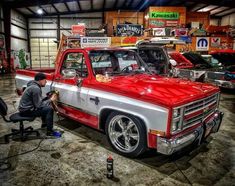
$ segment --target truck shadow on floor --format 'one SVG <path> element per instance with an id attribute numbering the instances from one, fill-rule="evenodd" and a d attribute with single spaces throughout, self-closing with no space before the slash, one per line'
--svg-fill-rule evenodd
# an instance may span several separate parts
<path id="1" fill-rule="evenodd" d="M 181 151 L 170 156 L 162 155 L 156 152 L 156 150 L 149 150 L 139 157 L 132 160 L 145 165 L 155 169 L 164 174 L 169 175 L 173 174 L 176 171 L 180 169 L 180 170 L 184 170 L 188 169 L 191 165 L 189 161 L 200 153 L 202 152 L 206 152 L 210 149 L 206 148 L 208 143 L 212 138 L 209 137 L 206 141 L 201 144 L 201 146 L 192 145 L 187 148 L 186 148 Z M 72 133 L 81 137 L 85 140 L 89 140 L 113 152 L 113 153 L 117 153 L 109 144 L 104 133 L 97 131 L 86 126 L 84 126 L 74 121 L 67 119 L 63 119 L 58 126 L 64 128 L 62 129 L 68 130 Z"/>

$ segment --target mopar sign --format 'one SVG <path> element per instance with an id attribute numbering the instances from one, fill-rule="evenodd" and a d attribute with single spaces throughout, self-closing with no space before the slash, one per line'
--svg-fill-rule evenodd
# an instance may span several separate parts
<path id="1" fill-rule="evenodd" d="M 196 51 L 208 51 L 209 49 L 209 38 L 207 37 L 197 37 L 196 42 Z"/>

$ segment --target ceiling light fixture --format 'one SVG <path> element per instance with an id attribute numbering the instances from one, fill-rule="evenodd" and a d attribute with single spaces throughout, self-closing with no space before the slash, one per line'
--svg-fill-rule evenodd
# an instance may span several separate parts
<path id="1" fill-rule="evenodd" d="M 43 14 L 43 10 L 40 8 L 38 9 L 37 10 L 37 14 L 42 15 Z"/>

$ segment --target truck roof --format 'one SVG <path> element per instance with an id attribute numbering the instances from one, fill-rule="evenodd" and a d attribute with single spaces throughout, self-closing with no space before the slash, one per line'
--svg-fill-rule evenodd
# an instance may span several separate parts
<path id="1" fill-rule="evenodd" d="M 87 47 L 83 48 L 69 48 L 65 50 L 75 50 L 77 49 L 82 50 L 91 51 L 98 50 L 96 51 L 101 50 L 126 50 L 124 51 L 129 50 L 130 50 L 130 49 L 122 47 L 104 47 L 106 48 L 98 47 Z"/>

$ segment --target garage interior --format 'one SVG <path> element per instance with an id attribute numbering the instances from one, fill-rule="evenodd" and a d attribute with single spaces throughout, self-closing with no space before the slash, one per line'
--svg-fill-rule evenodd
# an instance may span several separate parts
<path id="1" fill-rule="evenodd" d="M 17 128 L 18 124 L 4 122 L 4 118 L 0 118 L 0 185 L 6 186 L 11 185 L 181 185 L 235 185 L 235 132 L 234 128 L 235 118 L 235 93 L 234 89 L 219 88 L 221 92 L 219 109 L 225 114 L 219 131 L 211 135 L 199 146 L 192 145 L 170 156 L 160 154 L 153 150 L 149 150 L 137 158 L 129 158 L 118 154 L 108 143 L 105 133 L 98 131 L 72 120 L 55 114 L 55 128 L 62 132 L 62 137 L 47 137 L 40 127 L 42 121 L 38 118 L 32 122 L 24 123 L 39 131 L 41 137 L 30 137 L 25 142 L 18 139 L 11 139 L 9 143 L 4 143 L 4 135 L 10 133 L 12 128 Z M 230 36 L 235 27 L 235 5 L 232 0 L 177 0 L 173 1 L 167 0 L 45 0 L 38 1 L 18 0 L 2 0 L 0 4 L 0 58 L 1 62 L 0 87 L 0 96 L 6 103 L 8 107 L 8 115 L 17 112 L 20 98 L 16 93 L 15 74 L 17 68 L 54 68 L 58 48 L 62 33 L 69 36 L 73 33 L 71 26 L 81 23 L 86 25 L 85 36 L 90 37 L 111 37 L 111 46 L 126 46 L 130 43 L 123 43 L 123 36 L 118 36 L 116 29 L 116 24 L 139 24 L 145 28 L 142 35 L 137 37 L 137 40 L 154 37 L 152 30 L 147 28 L 150 24 L 146 12 L 157 11 L 172 12 L 181 11 L 178 23 L 187 26 L 192 22 L 207 26 L 211 25 L 224 27 L 224 32 L 219 35 L 222 45 L 230 49 L 235 49 L 234 35 Z M 114 159 L 114 179 L 107 179 L 107 159 L 110 155 Z M 191 44 L 195 43 L 196 39 L 192 37 Z M 20 62 L 20 58 L 23 54 L 24 60 Z M 182 49 L 179 45 L 178 52 Z M 193 46 L 189 46 L 194 50 Z"/>

